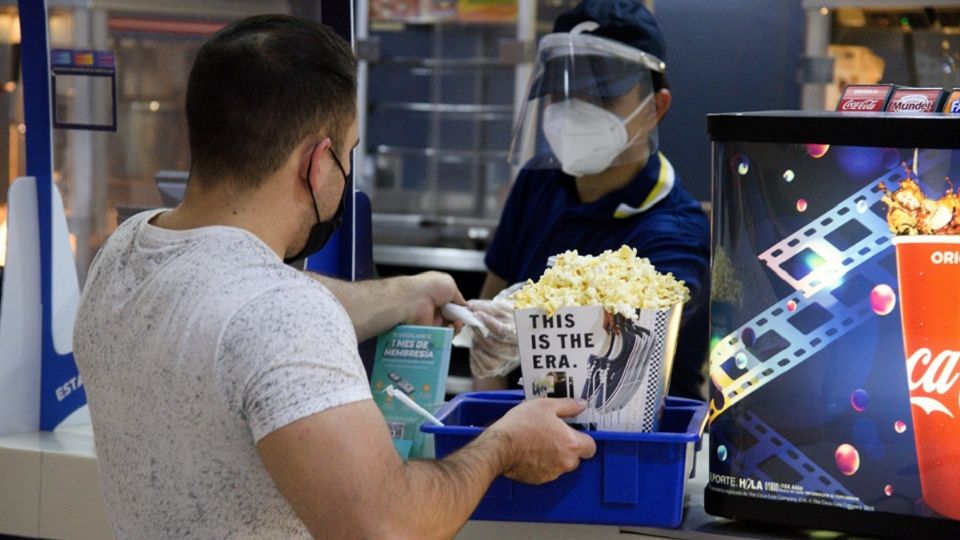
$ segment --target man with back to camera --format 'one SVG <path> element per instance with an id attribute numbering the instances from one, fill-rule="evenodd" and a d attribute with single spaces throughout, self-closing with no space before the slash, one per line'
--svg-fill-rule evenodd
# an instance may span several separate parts
<path id="1" fill-rule="evenodd" d="M 384 418 L 374 404 L 356 344 L 401 322 L 442 324 L 437 306 L 463 300 L 449 275 L 433 273 L 351 284 L 308 274 L 284 264 L 316 252 L 339 223 L 351 150 L 357 139 L 355 59 L 347 44 L 327 27 L 302 19 L 280 15 L 250 17 L 223 28 L 200 49 L 189 78 L 186 102 L 192 160 L 190 180 L 183 204 L 172 210 L 149 211 L 130 218 L 119 227 L 94 259 L 78 312 L 74 338 L 75 356 L 85 382 L 93 421 L 101 484 L 117 538 L 449 538 L 464 524 L 492 480 L 501 474 L 523 482 L 542 483 L 572 469 L 595 452 L 593 439 L 570 428 L 561 418 L 579 413 L 584 405 L 569 399 L 527 401 L 517 406 L 464 449 L 442 460 L 402 462 L 392 445 Z"/>
<path id="2" fill-rule="evenodd" d="M 474 334 L 470 362 L 476 388 L 498 388 L 509 384 L 503 376 L 519 363 L 511 304 L 501 301 L 506 286 L 538 279 L 547 266 L 549 257 L 575 248 L 581 255 L 596 255 L 625 244 L 637 249 L 637 256 L 648 258 L 661 273 L 670 272 L 690 288 L 691 298 L 685 305 L 669 390 L 671 395 L 702 399 L 703 369 L 708 347 L 709 251 L 709 226 L 701 206 L 682 187 L 672 166 L 658 149 L 657 126 L 672 102 L 664 72 L 665 42 L 654 17 L 639 0 L 585 0 L 556 19 L 553 33 L 542 39 L 527 101 L 511 144 L 511 160 L 523 166 L 511 190 L 494 237 L 485 257 L 488 272 L 479 298 L 496 300 L 471 300 L 469 304 L 491 331 L 487 338 Z M 515 382 L 518 369 L 510 375 Z"/>

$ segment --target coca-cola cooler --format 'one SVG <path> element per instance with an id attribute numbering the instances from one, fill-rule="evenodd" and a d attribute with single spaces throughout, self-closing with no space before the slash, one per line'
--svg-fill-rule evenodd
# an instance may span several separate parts
<path id="1" fill-rule="evenodd" d="M 949 178 L 960 179 L 960 117 L 938 114 L 759 112 L 709 115 L 708 128 L 712 143 L 713 223 L 709 429 L 710 474 L 704 502 L 708 513 L 727 517 L 901 538 L 960 538 L 960 236 L 891 233 L 884 196 L 913 181 L 931 199 L 921 208 L 902 207 L 896 221 L 901 233 L 918 233 L 908 223 L 913 212 L 921 212 L 943 232 L 960 232 L 960 199 L 945 194 L 953 188 Z"/>

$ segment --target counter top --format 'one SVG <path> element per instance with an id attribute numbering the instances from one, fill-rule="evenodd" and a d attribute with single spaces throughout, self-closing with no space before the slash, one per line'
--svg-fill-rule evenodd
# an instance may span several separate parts
<path id="1" fill-rule="evenodd" d="M 60 428 L 54 432 L 31 432 L 0 436 L 0 536 L 7 534 L 27 538 L 43 538 L 71 540 L 99 540 L 111 538 L 112 534 L 99 485 L 93 436 L 90 424 Z"/>
<path id="2" fill-rule="evenodd" d="M 66 540 L 99 540 L 111 538 L 111 531 L 99 487 L 92 430 L 88 424 L 49 432 L 35 432 L 0 436 L 0 536 L 6 534 L 29 538 L 54 538 Z M 696 473 L 686 486 L 684 520 L 678 529 L 484 521 L 470 521 L 457 536 L 457 540 L 522 540 L 542 538 L 553 540 L 589 539 L 593 540 L 620 539 L 668 538 L 682 540 L 732 540 L 736 539 L 781 540 L 817 539 L 848 540 L 869 538 L 828 531 L 786 528 L 779 526 L 746 523 L 709 516 L 703 510 L 703 494 L 708 478 L 708 454 L 702 449 L 697 455 Z M 710 448 L 705 439 L 702 448 Z"/>
<path id="3" fill-rule="evenodd" d="M 565 524 L 470 521 L 458 535 L 456 540 L 487 540 L 494 538 L 501 540 L 541 539 L 560 540 L 584 539 L 597 540 L 615 539 L 620 540 L 649 539 L 707 540 L 872 540 L 872 537 L 847 534 L 840 532 L 812 529 L 798 529 L 775 525 L 742 522 L 709 515 L 704 510 L 704 492 L 709 474 L 708 435 L 705 434 L 701 451 L 697 453 L 695 475 L 688 481 L 685 492 L 683 521 L 677 529 L 591 525 L 571 525 Z"/>

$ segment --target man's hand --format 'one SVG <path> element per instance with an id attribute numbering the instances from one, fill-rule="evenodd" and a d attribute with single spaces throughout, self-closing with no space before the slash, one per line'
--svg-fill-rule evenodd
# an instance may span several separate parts
<path id="1" fill-rule="evenodd" d="M 563 473 L 572 471 L 578 467 L 581 459 L 590 459 L 596 453 L 596 444 L 593 438 L 570 427 L 561 418 L 577 415 L 585 409 L 587 403 L 569 398 L 540 398 L 522 402 L 493 424 L 485 431 L 484 436 L 495 437 L 502 436 L 508 440 L 507 451 L 503 454 L 506 458 L 503 474 L 511 479 L 530 484 L 540 484 L 554 480 Z"/>
<path id="2" fill-rule="evenodd" d="M 405 292 L 410 295 L 412 300 L 409 306 L 409 311 L 403 319 L 405 323 L 437 326 L 452 323 L 443 318 L 439 309 L 445 304 L 451 302 L 463 305 L 465 302 L 452 277 L 445 273 L 430 271 L 404 278 L 407 282 L 405 287 Z"/>
<path id="3" fill-rule="evenodd" d="M 467 304 L 489 331 L 486 337 L 474 331 L 470 354 L 470 365 L 472 374 L 479 378 L 487 378 L 505 375 L 517 367 L 520 363 L 513 304 L 502 300 L 470 300 Z"/>

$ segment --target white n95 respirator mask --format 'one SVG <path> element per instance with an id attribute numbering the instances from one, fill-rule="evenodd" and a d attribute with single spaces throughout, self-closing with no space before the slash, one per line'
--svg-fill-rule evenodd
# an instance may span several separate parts
<path id="1" fill-rule="evenodd" d="M 545 105 L 543 121 L 543 133 L 553 153 L 559 161 L 564 172 L 575 177 L 597 174 L 609 168 L 617 157 L 633 144 L 640 135 L 650 131 L 646 126 L 639 129 L 633 138 L 628 139 L 627 125 L 633 118 L 652 105 L 652 95 L 646 98 L 627 118 L 622 119 L 617 115 L 601 107 L 580 99 L 573 98 Z M 656 120 L 655 113 L 650 115 L 654 124 Z"/>

